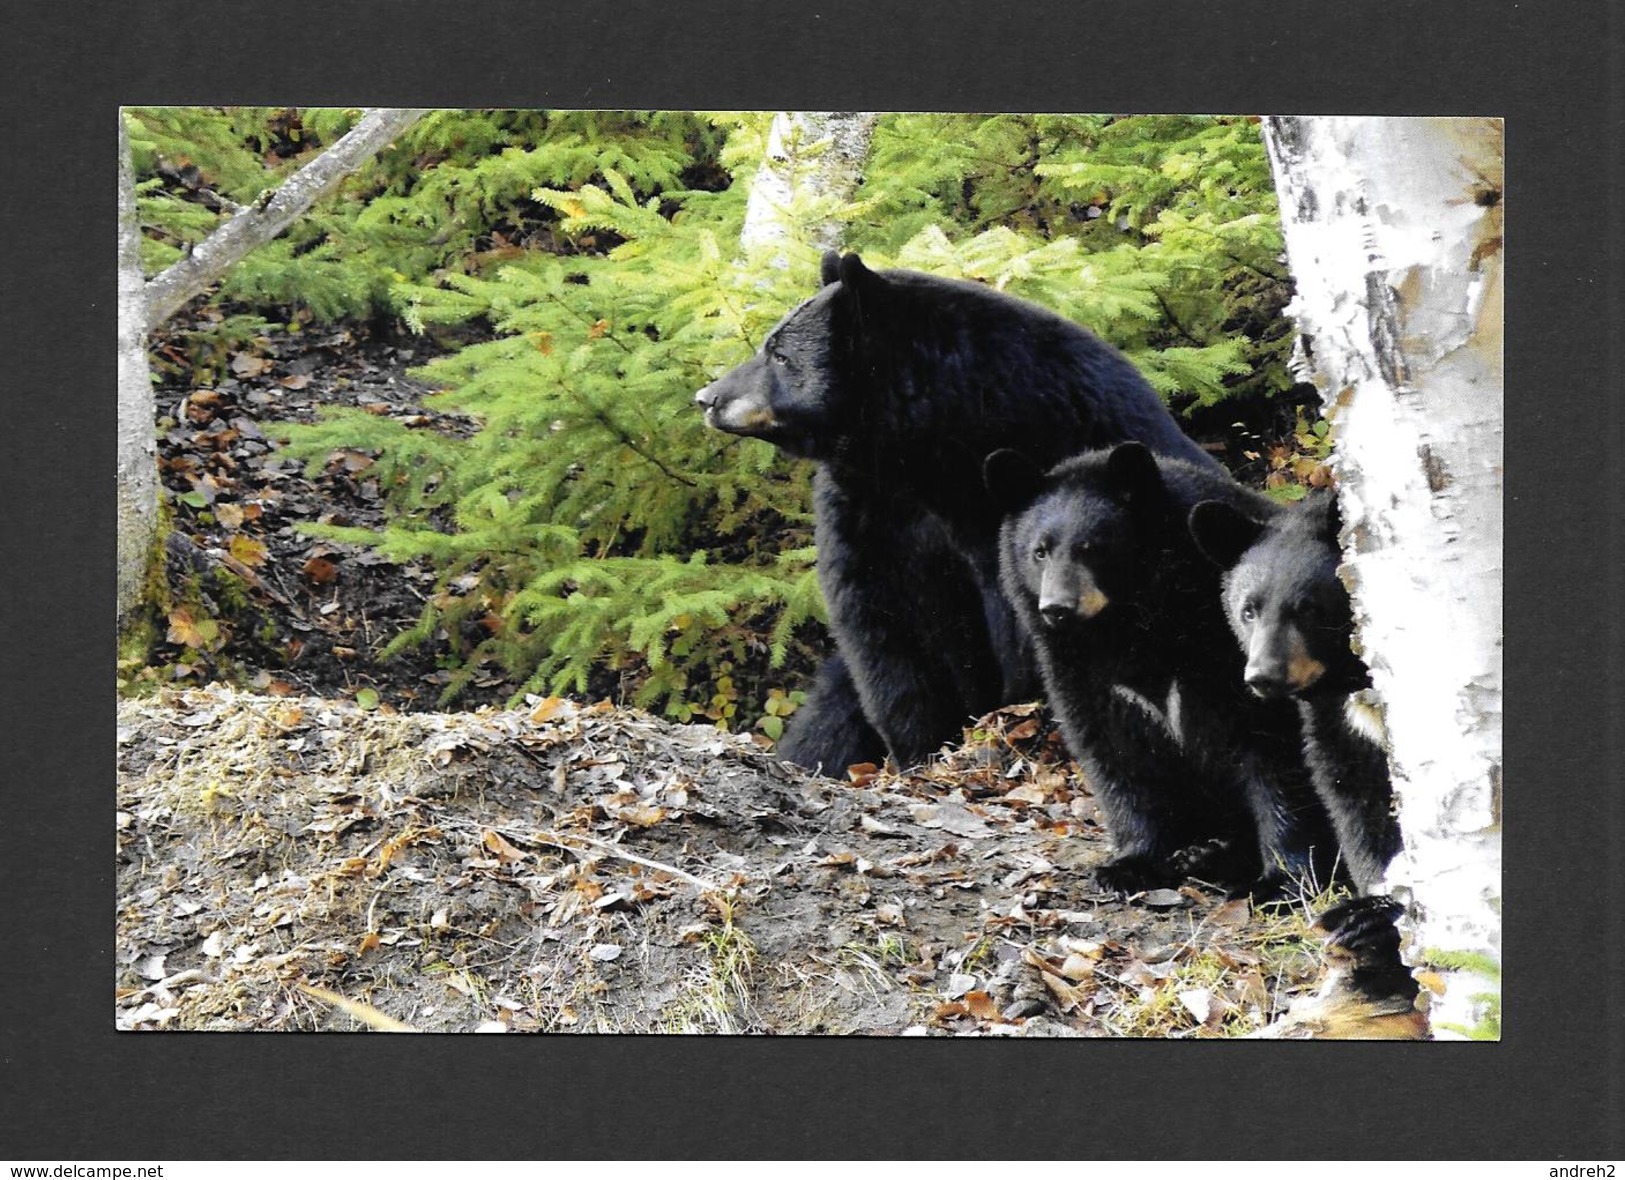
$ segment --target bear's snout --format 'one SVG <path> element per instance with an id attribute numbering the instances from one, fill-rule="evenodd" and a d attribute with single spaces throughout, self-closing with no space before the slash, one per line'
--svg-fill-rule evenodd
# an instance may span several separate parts
<path id="1" fill-rule="evenodd" d="M 1291 686 L 1285 677 L 1279 670 L 1263 670 L 1248 668 L 1245 680 L 1248 687 L 1257 696 L 1267 700 L 1280 699 L 1290 694 Z"/>
<path id="2" fill-rule="evenodd" d="M 1050 602 L 1040 605 L 1039 612 L 1041 617 L 1046 626 L 1053 628 L 1063 625 L 1074 612 L 1073 608 L 1068 604 L 1056 602 Z"/>

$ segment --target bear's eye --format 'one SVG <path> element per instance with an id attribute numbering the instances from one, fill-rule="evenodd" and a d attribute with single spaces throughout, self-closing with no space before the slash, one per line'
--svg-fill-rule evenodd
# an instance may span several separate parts
<path id="1" fill-rule="evenodd" d="M 783 366 L 788 363 L 786 356 L 776 348 L 769 348 L 767 351 L 769 361 L 776 365 Z"/>
<path id="2" fill-rule="evenodd" d="M 1259 612 L 1256 600 L 1248 600 L 1242 604 L 1240 612 L 1240 617 L 1243 622 L 1252 622 L 1256 620 Z"/>
<path id="3" fill-rule="evenodd" d="M 1047 559 L 1051 550 L 1046 542 L 1039 542 L 1033 547 L 1032 554 L 1034 560 L 1041 562 Z"/>

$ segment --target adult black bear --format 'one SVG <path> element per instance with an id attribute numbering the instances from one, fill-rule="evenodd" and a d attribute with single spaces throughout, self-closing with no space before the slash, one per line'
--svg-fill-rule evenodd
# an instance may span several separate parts
<path id="1" fill-rule="evenodd" d="M 821 674 L 811 700 L 792 719 L 782 750 L 797 763 L 837 770 L 856 751 L 876 759 L 887 753 L 901 765 L 915 765 L 957 734 L 966 719 L 1037 692 L 1032 656 L 998 588 L 997 543 L 1000 514 L 983 493 L 981 466 L 989 451 L 1016 446 L 1047 465 L 1084 449 L 1136 438 L 1157 452 L 1218 468 L 1179 428 L 1154 392 L 1123 354 L 1056 313 L 981 285 L 901 270 L 870 271 L 855 254 L 824 256 L 821 291 L 791 311 L 767 337 L 759 354 L 696 394 L 710 426 L 762 439 L 819 464 L 814 483 L 819 576 L 842 664 Z M 859 711 L 873 732 L 853 739 L 838 721 Z"/>
<path id="2" fill-rule="evenodd" d="M 876 762 L 885 756 L 884 744 L 866 719 L 848 668 L 837 650 L 830 654 L 821 665 L 800 708 L 792 716 L 792 722 L 777 743 L 776 752 L 782 759 L 813 769 L 822 767 L 831 772 L 859 763 Z"/>
<path id="3" fill-rule="evenodd" d="M 1401 847 L 1380 723 L 1355 695 L 1370 685 L 1367 669 L 1352 649 L 1351 609 L 1347 591 L 1337 576 L 1339 518 L 1334 494 L 1314 491 L 1295 508 L 1263 523 L 1225 503 L 1202 503 L 1193 508 L 1189 523 L 1196 545 L 1223 572 L 1222 598 L 1229 623 L 1245 657 L 1244 681 L 1261 699 L 1296 699 L 1313 783 L 1332 819 L 1346 869 L 1360 892 L 1370 892 Z"/>
<path id="4" fill-rule="evenodd" d="M 1211 467 L 1156 456 L 1135 442 L 1070 458 L 1045 474 L 1019 452 L 997 452 L 986 461 L 988 491 L 1010 512 L 1001 532 L 1001 574 L 1004 591 L 1036 646 L 1048 700 L 1103 812 L 1116 854 L 1096 875 L 1104 886 L 1123 892 L 1176 883 L 1193 871 L 1220 878 L 1245 866 L 1192 863 L 1192 849 L 1213 840 L 1243 856 L 1255 896 L 1279 896 L 1294 878 L 1329 879 L 1333 842 L 1303 761 L 1297 715 L 1288 703 L 1258 699 L 1242 683 L 1242 661 L 1220 608 L 1218 571 L 1197 552 L 1186 523 L 1195 503 L 1212 499 L 1265 519 L 1279 509 Z"/>

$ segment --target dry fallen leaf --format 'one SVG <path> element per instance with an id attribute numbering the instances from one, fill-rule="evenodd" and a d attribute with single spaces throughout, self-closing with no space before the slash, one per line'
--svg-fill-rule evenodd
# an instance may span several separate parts
<path id="1" fill-rule="evenodd" d="M 875 836 L 903 836 L 901 832 L 867 815 L 860 817 L 859 826 L 863 831 Z"/>
<path id="2" fill-rule="evenodd" d="M 191 608 L 181 605 L 168 614 L 169 629 L 166 642 L 181 644 L 192 649 L 206 649 L 219 638 L 219 629 L 215 621 L 206 617 L 196 619 Z"/>
<path id="3" fill-rule="evenodd" d="M 1041 979 L 1055 998 L 1057 1005 L 1063 1013 L 1071 1011 L 1089 998 L 1090 990 L 1084 985 L 1071 985 L 1058 976 L 1048 971 L 1041 971 Z"/>
<path id="4" fill-rule="evenodd" d="M 540 725 L 552 719 L 561 713 L 567 716 L 575 711 L 574 705 L 563 697 L 551 696 L 541 700 L 532 710 L 528 718 L 532 724 Z"/>
<path id="5" fill-rule="evenodd" d="M 264 375 L 274 366 L 270 359 L 239 351 L 231 357 L 230 366 L 233 373 L 242 379 Z"/>
<path id="6" fill-rule="evenodd" d="M 852 765 L 847 768 L 847 775 L 853 786 L 865 786 L 879 775 L 881 768 L 871 761 Z"/>
<path id="7" fill-rule="evenodd" d="M 1014 788 L 1000 797 L 1002 801 L 1015 803 L 1032 804 L 1042 804 L 1046 798 L 1046 792 L 1035 784 L 1028 783 Z"/>
<path id="8" fill-rule="evenodd" d="M 1209 925 L 1238 929 L 1245 927 L 1251 919 L 1250 905 L 1245 897 L 1225 902 L 1212 911 L 1208 919 Z"/>
<path id="9" fill-rule="evenodd" d="M 1067 956 L 1061 965 L 1059 973 L 1065 978 L 1074 982 L 1094 977 L 1095 971 L 1095 963 L 1090 959 L 1082 955 L 1074 953 Z"/>
<path id="10" fill-rule="evenodd" d="M 241 535 L 231 537 L 229 545 L 229 554 L 235 559 L 251 567 L 263 564 L 267 560 L 268 550 L 264 543 L 256 539 Z"/>
<path id="11" fill-rule="evenodd" d="M 311 582 L 318 585 L 331 583 L 336 579 L 338 571 L 335 564 L 322 557 L 310 557 L 301 568 L 302 574 Z"/>
<path id="12" fill-rule="evenodd" d="M 484 834 L 482 841 L 486 848 L 493 852 L 503 864 L 525 860 L 526 854 L 508 841 L 499 833 L 494 830 L 487 830 Z"/>
<path id="13" fill-rule="evenodd" d="M 963 1002 L 971 1015 L 983 1020 L 1001 1020 L 999 1007 L 990 994 L 981 990 L 971 990 L 964 995 Z"/>
<path id="14" fill-rule="evenodd" d="M 940 829 L 962 837 L 979 837 L 992 835 L 992 829 L 979 818 L 973 815 L 962 806 L 950 803 L 917 805 L 910 808 L 911 817 L 922 826 Z"/>
<path id="15" fill-rule="evenodd" d="M 652 827 L 667 817 L 668 813 L 664 807 L 645 805 L 618 808 L 613 813 L 617 820 L 640 827 Z"/>
<path id="16" fill-rule="evenodd" d="M 1202 1025 L 1206 1025 L 1215 1008 L 1212 994 L 1207 988 L 1180 990 L 1176 995 L 1182 1006 Z"/>
<path id="17" fill-rule="evenodd" d="M 481 995 L 480 983 L 473 978 L 467 970 L 456 970 L 448 973 L 441 977 L 443 982 L 453 990 L 471 999 L 479 999 Z"/>
<path id="18" fill-rule="evenodd" d="M 1177 890 L 1169 889 L 1154 889 L 1144 893 L 1139 899 L 1142 904 L 1151 909 L 1170 909 L 1182 906 L 1187 903 L 1187 898 Z"/>

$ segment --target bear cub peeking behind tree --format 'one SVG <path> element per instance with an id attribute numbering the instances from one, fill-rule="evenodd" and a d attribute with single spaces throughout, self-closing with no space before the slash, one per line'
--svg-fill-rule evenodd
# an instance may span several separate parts
<path id="1" fill-rule="evenodd" d="M 1033 697 L 1039 689 L 1033 656 L 998 585 L 998 534 L 1002 513 L 983 492 L 983 458 L 998 448 L 1018 448 L 1046 467 L 1080 451 L 1130 439 L 1209 471 L 1220 468 L 1181 431 L 1153 389 L 1120 352 L 1061 315 L 979 284 L 901 270 L 870 271 L 856 255 L 829 253 L 823 260 L 821 290 L 791 311 L 769 334 L 758 354 L 703 389 L 694 397 L 711 427 L 763 440 L 818 464 L 814 482 L 818 571 L 837 648 L 778 746 L 782 758 L 836 774 L 849 763 L 890 757 L 903 767 L 919 763 L 959 733 L 966 721 L 1004 704 Z"/>
<path id="2" fill-rule="evenodd" d="M 1179 883 L 1188 875 L 1247 885 L 1259 900 L 1290 894 L 1298 881 L 1329 882 L 1334 842 L 1304 765 L 1297 714 L 1288 701 L 1262 699 L 1244 686 L 1242 661 L 1220 606 L 1219 573 L 1196 549 L 1186 521 L 1198 501 L 1219 500 L 1236 514 L 1268 518 L 1280 508 L 1212 467 L 1156 456 L 1137 443 L 1126 443 L 1066 460 L 1046 473 L 1019 452 L 997 452 L 986 461 L 986 482 L 993 499 L 1010 511 L 1002 529 L 1001 568 L 1004 589 L 1036 646 L 1047 698 L 1104 816 L 1116 853 L 1095 875 L 1103 887 L 1126 893 Z"/>
<path id="3" fill-rule="evenodd" d="M 1352 647 L 1352 619 L 1348 592 L 1336 574 L 1342 555 L 1338 543 L 1340 524 L 1335 494 L 1317 490 L 1292 509 L 1263 523 L 1223 502 L 1200 503 L 1191 511 L 1190 528 L 1199 549 L 1223 572 L 1222 599 L 1229 624 L 1245 657 L 1244 683 L 1262 700 L 1295 700 L 1314 785 L 1336 828 L 1343 864 L 1360 892 L 1369 893 L 1379 886 L 1387 866 L 1400 849 L 1381 722 L 1357 695 L 1370 686 L 1369 674 Z"/>
<path id="4" fill-rule="evenodd" d="M 1353 649 L 1349 593 L 1338 576 L 1340 519 L 1335 494 L 1316 490 L 1295 507 L 1262 523 L 1222 502 L 1199 503 L 1191 512 L 1190 529 L 1197 545 L 1222 573 L 1223 608 L 1245 659 L 1244 681 L 1261 699 L 1293 699 L 1300 715 L 1305 752 L 1316 788 L 1337 833 L 1341 863 L 1361 895 L 1329 909 L 1316 922 L 1328 934 L 1335 970 L 1306 1013 L 1318 1036 L 1411 1037 L 1425 1035 L 1425 1022 L 1413 1006 L 1419 986 L 1402 960 L 1396 921 L 1403 907 L 1376 892 L 1402 843 L 1394 814 L 1382 722 L 1360 697 L 1370 685 L 1368 671 Z"/>

